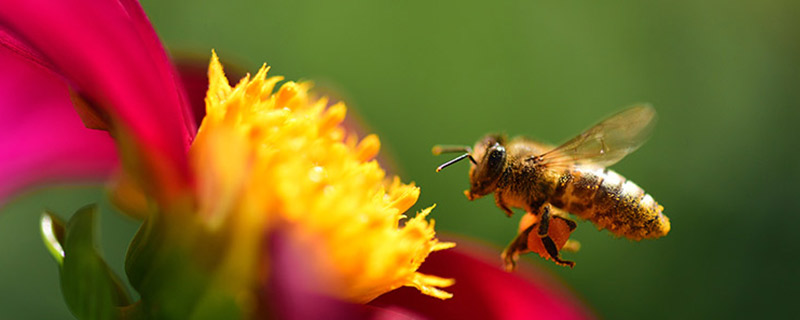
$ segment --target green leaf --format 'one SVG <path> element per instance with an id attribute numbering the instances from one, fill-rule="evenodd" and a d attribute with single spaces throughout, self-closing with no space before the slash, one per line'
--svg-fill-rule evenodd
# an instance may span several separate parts
<path id="1" fill-rule="evenodd" d="M 129 281 L 133 288 L 141 293 L 146 279 L 148 278 L 148 273 L 152 271 L 152 264 L 158 252 L 168 246 L 163 243 L 163 230 L 159 229 L 158 216 L 151 216 L 145 219 L 129 245 L 125 261 L 125 271 Z"/>
<path id="2" fill-rule="evenodd" d="M 47 211 L 42 214 L 40 221 L 40 229 L 43 241 L 48 250 L 59 265 L 59 267 L 63 265 L 64 252 L 62 244 L 64 240 L 65 232 L 65 227 L 63 221 L 53 214 Z"/>
<path id="3" fill-rule="evenodd" d="M 219 280 L 217 273 L 223 260 L 226 238 L 205 231 L 199 221 L 180 217 L 165 215 L 150 215 L 144 222 L 129 246 L 126 262 L 126 273 L 131 284 L 140 295 L 142 309 L 149 318 L 168 319 L 242 319 L 244 313 L 240 308 L 241 297 L 231 290 L 228 282 Z"/>
<path id="4" fill-rule="evenodd" d="M 121 317 L 119 307 L 130 305 L 130 298 L 126 290 L 117 277 L 104 261 L 97 251 L 95 245 L 95 217 L 97 209 L 95 205 L 89 205 L 78 210 L 68 222 L 63 242 L 63 261 L 60 272 L 62 294 L 69 309 L 78 319 L 116 319 Z"/>

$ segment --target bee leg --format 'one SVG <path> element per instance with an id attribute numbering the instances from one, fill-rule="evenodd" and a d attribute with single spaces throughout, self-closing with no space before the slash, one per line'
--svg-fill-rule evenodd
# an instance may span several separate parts
<path id="1" fill-rule="evenodd" d="M 522 232 L 518 234 L 504 250 L 501 256 L 504 263 L 504 269 L 509 272 L 514 270 L 516 266 L 516 263 L 519 257 L 519 254 L 528 251 L 527 240 L 530 233 L 537 224 L 533 224 Z"/>
<path id="2" fill-rule="evenodd" d="M 508 217 L 510 217 L 513 215 L 513 211 L 506 205 L 502 198 L 502 193 L 498 191 L 499 192 L 495 192 L 495 201 L 497 206 L 505 212 Z"/>
<path id="3" fill-rule="evenodd" d="M 541 239 L 544 246 L 549 256 L 558 264 L 573 267 L 575 263 L 573 261 L 561 260 L 559 256 L 559 251 L 555 243 L 548 234 L 549 230 L 549 223 L 551 218 L 551 214 L 549 205 L 544 205 L 541 210 L 543 211 L 538 230 L 538 235 Z M 570 228 L 574 229 L 573 225 L 577 226 L 572 220 L 561 218 L 567 221 Z M 568 223 L 572 222 L 572 224 Z"/>
<path id="4" fill-rule="evenodd" d="M 575 221 L 565 217 L 558 215 L 554 214 L 550 217 L 562 220 L 568 225 L 569 229 L 570 232 L 574 231 L 577 227 L 577 223 Z"/>
<path id="5" fill-rule="evenodd" d="M 561 249 L 561 251 L 565 251 L 576 252 L 580 249 L 580 243 L 577 241 L 572 239 L 568 239 L 565 244 Z M 563 220 L 567 224 L 570 233 L 577 228 L 577 224 L 575 221 L 563 216 L 556 214 L 552 214 L 551 218 Z"/>
<path id="6" fill-rule="evenodd" d="M 558 257 L 559 253 L 558 249 L 553 241 L 549 236 L 542 237 L 542 242 L 545 248 L 552 259 L 558 264 L 568 266 L 571 268 L 575 266 L 575 262 L 566 260 L 562 260 Z"/>
<path id="7" fill-rule="evenodd" d="M 551 218 L 551 214 L 549 205 L 546 205 L 541 207 L 542 215 L 540 219 L 540 225 L 539 223 L 538 233 L 539 237 L 544 237 L 548 235 L 549 229 L 549 223 Z"/>

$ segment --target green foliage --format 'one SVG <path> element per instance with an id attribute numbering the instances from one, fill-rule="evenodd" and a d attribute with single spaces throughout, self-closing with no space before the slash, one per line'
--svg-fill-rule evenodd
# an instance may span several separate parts
<path id="1" fill-rule="evenodd" d="M 131 242 L 125 259 L 125 271 L 132 286 L 141 296 L 141 307 L 148 317 L 163 319 L 188 318 L 193 319 L 237 319 L 243 317 L 231 292 L 215 286 L 216 267 L 224 251 L 214 247 L 213 243 L 220 243 L 225 241 L 205 232 L 204 228 L 191 219 L 175 221 L 175 216 L 153 215 L 145 220 Z M 168 228 L 168 224 L 182 226 L 179 228 Z"/>
<path id="2" fill-rule="evenodd" d="M 130 244 L 126 262 L 126 272 L 132 285 L 142 297 L 134 304 L 124 284 L 99 254 L 96 244 L 96 224 L 97 206 L 89 205 L 78 210 L 65 225 L 57 216 L 49 212 L 44 213 L 40 220 L 42 238 L 50 254 L 58 263 L 63 298 L 71 312 L 79 319 L 175 319 L 180 318 L 203 319 L 233 319 L 243 317 L 235 299 L 226 291 L 212 286 L 213 271 L 199 265 L 187 249 L 202 241 L 190 240 L 195 238 L 178 230 L 177 234 L 165 233 L 158 220 L 152 218 L 145 221 Z M 187 240 L 164 242 L 165 238 Z"/>
<path id="3" fill-rule="evenodd" d="M 117 319 L 121 317 L 119 307 L 130 305 L 131 300 L 124 286 L 99 254 L 95 246 L 95 217 L 97 209 L 96 205 L 89 205 L 78 210 L 69 221 L 64 229 L 63 243 L 59 243 L 63 249 L 63 261 L 60 266 L 60 273 L 62 293 L 66 303 L 72 313 L 79 319 Z M 52 220 L 51 215 L 47 214 L 42 216 L 43 221 Z M 46 241 L 48 248 L 53 248 L 56 244 Z M 61 224 L 52 224 L 57 227 Z"/>
<path id="4" fill-rule="evenodd" d="M 63 265 L 64 250 L 61 244 L 64 242 L 65 228 L 63 221 L 52 213 L 46 211 L 46 212 L 42 214 L 40 221 L 40 226 L 42 238 L 49 252 L 59 265 L 59 267 Z"/>

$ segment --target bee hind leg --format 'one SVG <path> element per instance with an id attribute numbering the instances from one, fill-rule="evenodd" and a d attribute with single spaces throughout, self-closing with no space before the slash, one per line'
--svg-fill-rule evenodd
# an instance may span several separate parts
<path id="1" fill-rule="evenodd" d="M 538 229 L 537 234 L 541 239 L 543 245 L 548 254 L 557 264 L 567 266 L 571 268 L 576 264 L 572 261 L 564 260 L 560 259 L 560 254 L 558 248 L 555 243 L 549 235 L 549 227 L 551 218 L 563 219 L 568 225 L 571 231 L 575 229 L 576 225 L 574 221 L 559 216 L 551 215 L 550 205 L 546 205 L 541 208 L 543 212 Z"/>
<path id="2" fill-rule="evenodd" d="M 527 228 L 516 236 L 509 244 L 504 250 L 501 256 L 504 264 L 504 269 L 509 272 L 514 270 L 518 259 L 520 254 L 528 251 L 527 239 L 534 228 L 537 225 L 535 224 Z"/>
<path id="3" fill-rule="evenodd" d="M 575 263 L 574 261 L 563 260 L 559 258 L 559 252 L 554 242 L 549 236 L 544 236 L 546 237 L 542 237 L 542 242 L 545 248 L 550 256 L 556 263 L 560 265 L 569 266 L 570 268 L 574 267 Z"/>

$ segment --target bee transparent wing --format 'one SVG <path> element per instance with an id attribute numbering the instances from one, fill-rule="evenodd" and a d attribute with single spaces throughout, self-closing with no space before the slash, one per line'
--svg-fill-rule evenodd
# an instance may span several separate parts
<path id="1" fill-rule="evenodd" d="M 649 136 L 655 124 L 656 114 L 654 108 L 648 105 L 637 105 L 611 116 L 572 139 L 535 159 L 542 164 L 550 168 L 567 167 L 577 164 L 604 167 L 611 166 L 641 146 Z"/>

